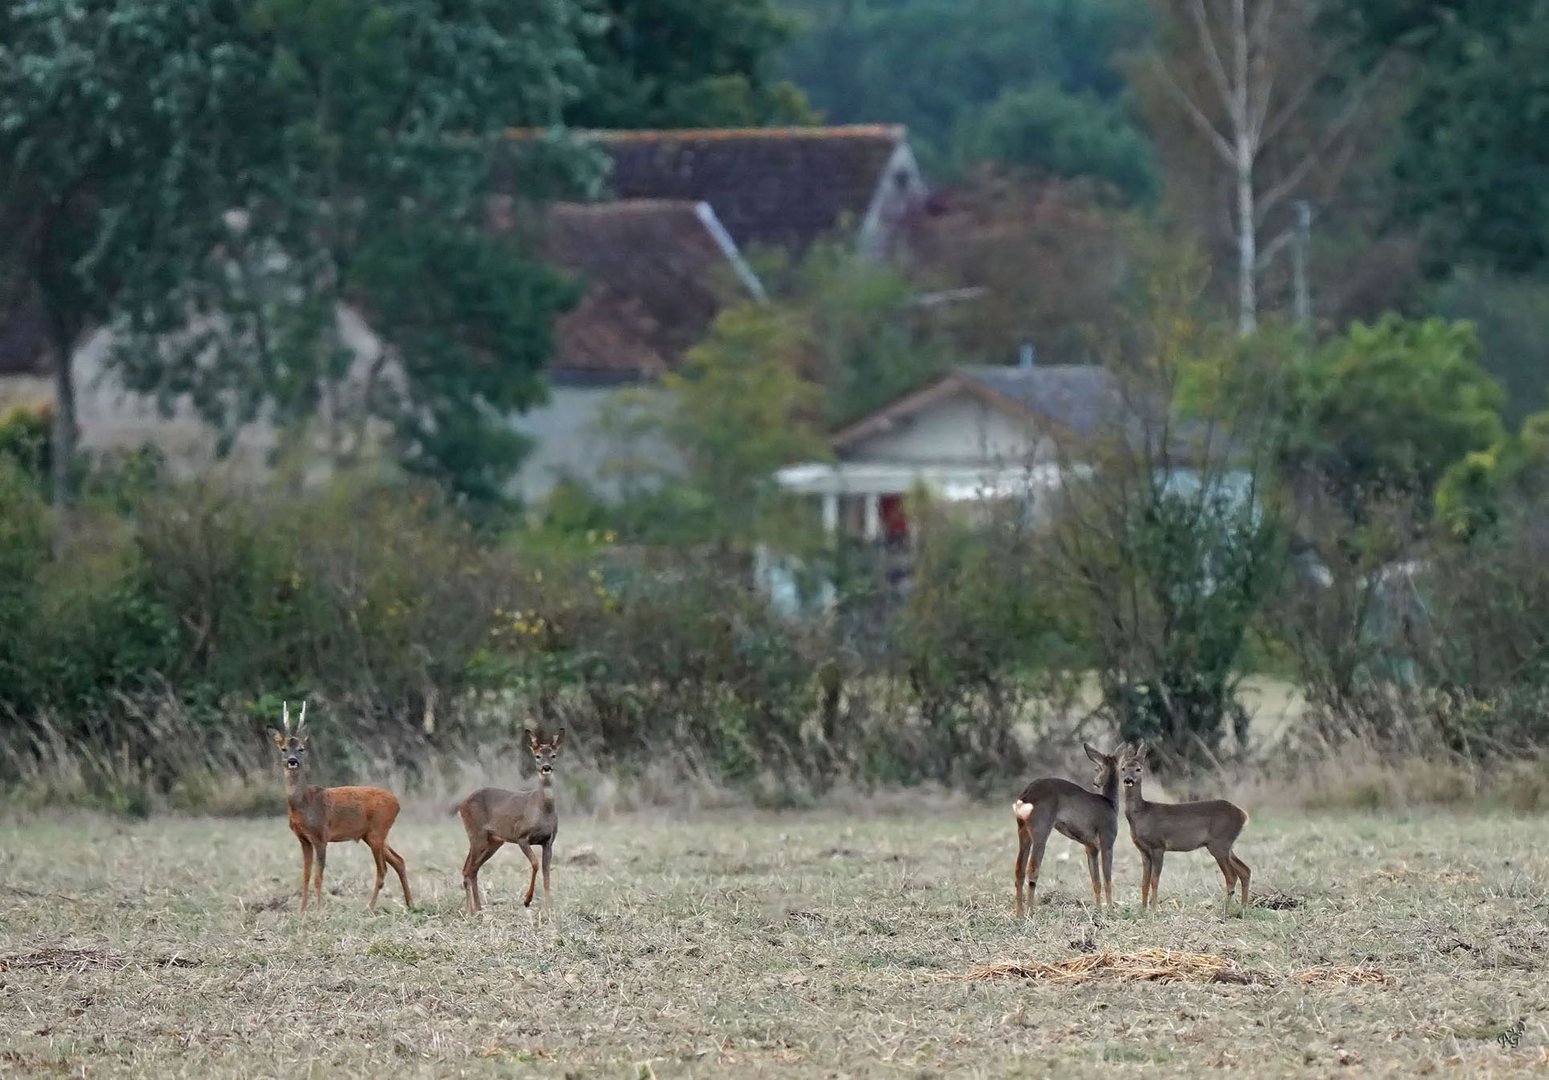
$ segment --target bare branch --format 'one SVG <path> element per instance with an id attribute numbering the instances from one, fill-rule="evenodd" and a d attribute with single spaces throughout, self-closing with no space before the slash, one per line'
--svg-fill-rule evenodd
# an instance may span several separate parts
<path id="1" fill-rule="evenodd" d="M 1192 0 L 1190 11 L 1196 26 L 1203 52 L 1207 61 L 1207 69 L 1221 97 L 1222 102 L 1229 112 L 1233 112 L 1234 102 L 1234 91 L 1214 39 L 1203 0 Z M 1239 122 L 1238 117 L 1234 115 L 1234 123 Z"/>
<path id="2" fill-rule="evenodd" d="M 1158 60 L 1157 66 L 1168 88 L 1172 94 L 1183 107 L 1190 120 L 1227 164 L 1236 166 L 1236 153 L 1234 148 L 1220 133 L 1215 125 L 1175 79 L 1165 63 Z"/>
<path id="3" fill-rule="evenodd" d="M 1264 270 L 1293 238 L 1295 234 L 1295 229 L 1287 229 L 1278 235 L 1261 249 L 1256 261 L 1256 269 Z"/>
<path id="4" fill-rule="evenodd" d="M 1297 188 L 1318 164 L 1324 153 L 1340 139 L 1359 114 L 1364 105 L 1367 93 L 1379 77 L 1385 67 L 1387 58 L 1385 56 L 1351 93 L 1346 106 L 1325 131 L 1323 137 L 1283 179 L 1260 196 L 1258 202 L 1260 218 Z"/>

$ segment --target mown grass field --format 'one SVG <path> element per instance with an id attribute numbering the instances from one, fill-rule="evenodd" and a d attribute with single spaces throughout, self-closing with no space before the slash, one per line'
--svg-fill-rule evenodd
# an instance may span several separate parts
<path id="1" fill-rule="evenodd" d="M 1542 820 L 1446 815 L 1368 817 L 1257 813 L 1239 845 L 1259 894 L 1281 906 L 1223 918 L 1214 863 L 1204 852 L 1168 858 L 1158 914 L 1137 913 L 1139 860 L 1124 834 L 1115 855 L 1119 908 L 1094 919 L 1080 853 L 1056 836 L 1034 919 L 1011 920 L 1013 829 L 1006 808 L 959 808 L 923 813 L 729 813 L 676 817 L 563 818 L 556 854 L 556 923 L 537 928 L 518 900 L 527 875 L 520 853 L 504 850 L 485 868 L 485 915 L 464 917 L 458 876 L 464 842 L 456 820 L 406 812 L 393 839 L 408 861 L 418 909 L 405 914 L 391 879 L 374 914 L 365 913 L 370 860 L 361 845 L 334 845 L 322 912 L 298 913 L 299 852 L 283 821 L 45 817 L 0 823 L 0 1076 L 273 1077 L 808 1075 L 1110 1075 L 1143 1069 L 1181 1075 L 1523 1074 L 1549 1067 L 1549 857 Z M 948 979 L 994 961 L 1064 961 L 1096 951 L 1125 955 L 1158 948 L 1227 957 L 1243 982 Z M 1296 973 L 1334 967 L 1381 973 L 1387 982 L 1345 983 L 1348 972 Z"/>

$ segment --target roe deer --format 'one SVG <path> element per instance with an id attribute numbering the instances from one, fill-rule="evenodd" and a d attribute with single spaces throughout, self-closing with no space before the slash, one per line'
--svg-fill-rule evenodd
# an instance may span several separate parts
<path id="1" fill-rule="evenodd" d="M 1015 867 L 1016 917 L 1022 917 L 1024 878 L 1027 890 L 1027 905 L 1031 908 L 1048 835 L 1053 829 L 1085 846 L 1095 903 L 1101 908 L 1104 900 L 1099 881 L 1099 854 L 1108 905 L 1112 906 L 1112 852 L 1117 833 L 1117 759 L 1084 743 L 1084 750 L 1096 767 L 1092 792 L 1062 778 L 1043 778 L 1030 782 L 1013 805 L 1019 841 Z"/>
<path id="2" fill-rule="evenodd" d="M 1156 907 L 1158 884 L 1166 851 L 1184 852 L 1206 847 L 1217 861 L 1225 878 L 1227 902 L 1240 882 L 1242 906 L 1246 910 L 1251 869 L 1232 852 L 1234 843 L 1249 819 L 1246 812 L 1226 799 L 1170 804 L 1147 802 L 1142 793 L 1144 746 L 1124 746 L 1119 753 L 1119 772 L 1124 790 L 1124 806 L 1132 840 L 1142 857 L 1142 907 Z"/>
<path id="3" fill-rule="evenodd" d="M 554 767 L 564 734 L 562 727 L 545 743 L 530 729 L 526 731 L 530 749 L 539 770 L 540 786 L 536 791 L 513 792 L 495 788 L 483 788 L 472 793 L 454 808 L 468 833 L 469 849 L 463 868 L 463 880 L 468 914 L 482 910 L 482 899 L 478 884 L 479 869 L 505 843 L 516 843 L 530 862 L 530 880 L 523 900 L 524 906 L 531 906 L 539 865 L 531 845 L 541 845 L 545 916 L 551 913 L 550 870 L 552 847 L 557 831 L 557 817 L 552 784 Z"/>
<path id="4" fill-rule="evenodd" d="M 305 726 L 306 705 L 304 701 L 297 727 L 292 733 L 287 703 L 282 703 L 284 732 L 268 729 L 282 756 L 289 824 L 301 844 L 303 864 L 301 910 L 307 907 L 309 881 L 315 881 L 316 903 L 321 904 L 327 845 L 332 842 L 363 841 L 371 850 L 375 864 L 375 881 L 367 909 L 373 909 L 385 877 L 385 864 L 391 864 L 401 882 L 406 908 L 412 905 L 404 861 L 387 843 L 387 836 L 399 812 L 399 803 L 391 793 L 382 788 L 358 786 L 323 788 L 303 784 L 308 738 Z"/>

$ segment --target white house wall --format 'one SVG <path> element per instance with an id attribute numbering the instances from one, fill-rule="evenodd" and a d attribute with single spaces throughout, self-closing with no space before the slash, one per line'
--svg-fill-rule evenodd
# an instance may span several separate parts
<path id="1" fill-rule="evenodd" d="M 897 421 L 894 428 L 846 449 L 841 455 L 846 461 L 910 464 L 950 464 L 1008 466 L 1043 463 L 1052 459 L 1052 448 L 1048 439 L 1040 437 L 1028 421 L 1017 419 L 963 392 Z"/>

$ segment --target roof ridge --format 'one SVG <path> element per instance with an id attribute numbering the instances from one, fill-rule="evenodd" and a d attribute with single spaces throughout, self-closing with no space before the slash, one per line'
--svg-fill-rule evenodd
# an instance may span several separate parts
<path id="1" fill-rule="evenodd" d="M 575 135 L 604 142 L 699 141 L 742 139 L 774 140 L 789 139 L 889 138 L 899 142 L 907 136 L 906 124 L 849 124 L 834 125 L 704 128 L 632 129 L 572 129 Z M 512 127 L 502 132 L 505 139 L 516 140 L 541 136 L 554 129 L 534 127 Z"/>

